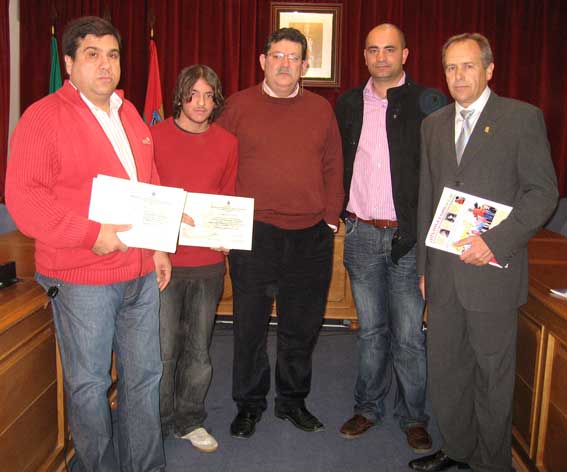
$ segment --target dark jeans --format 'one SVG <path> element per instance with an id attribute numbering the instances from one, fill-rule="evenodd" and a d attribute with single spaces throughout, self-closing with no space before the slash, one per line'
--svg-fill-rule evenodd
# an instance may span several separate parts
<path id="1" fill-rule="evenodd" d="M 324 221 L 306 229 L 286 230 L 267 224 L 255 221 L 254 226 L 252 251 L 231 251 L 229 258 L 233 290 L 234 322 L 233 397 L 240 410 L 263 411 L 267 407 L 266 396 L 270 387 L 270 367 L 266 349 L 268 322 L 274 298 L 276 299 L 278 318 L 276 379 L 276 408 L 303 406 L 310 389 L 312 365 L 312 355 L 322 322 L 332 269 L 333 232 Z"/>
<path id="2" fill-rule="evenodd" d="M 394 403 L 394 413 L 403 431 L 411 426 L 428 424 L 428 417 L 425 413 L 426 387 L 427 379 L 425 334 L 422 330 L 424 302 L 418 287 L 418 277 L 416 271 L 416 250 L 415 246 L 394 264 L 391 258 L 392 240 L 397 228 L 379 228 L 347 217 L 344 256 L 344 262 L 349 274 L 360 327 L 358 335 L 358 374 L 355 389 L 355 413 L 360 414 L 372 421 L 381 421 L 385 412 L 384 401 L 394 378 L 397 388 Z"/>
<path id="3" fill-rule="evenodd" d="M 159 357 L 158 318 L 159 297 L 155 273 L 151 274 L 125 282 L 103 285 L 79 285 L 36 274 L 37 281 L 45 289 L 54 286 L 58 287 L 58 294 L 52 299 L 53 317 L 63 370 L 69 424 L 76 452 L 71 471 L 78 472 L 144 472 L 166 470 L 159 416 L 159 385 L 162 369 Z M 107 395 L 111 383 L 110 368 L 113 349 L 115 353 L 118 373 L 118 455 L 114 446 L 111 416 Z"/>
<path id="4" fill-rule="evenodd" d="M 209 350 L 214 324 L 216 310 L 223 288 L 223 275 L 202 279 L 191 279 L 176 277 L 175 273 L 167 288 L 161 293 L 160 322 L 161 355 L 163 366 L 163 374 L 160 386 L 160 408 L 163 436 L 182 436 L 202 426 L 206 418 L 205 399 L 212 377 L 212 368 Z"/>

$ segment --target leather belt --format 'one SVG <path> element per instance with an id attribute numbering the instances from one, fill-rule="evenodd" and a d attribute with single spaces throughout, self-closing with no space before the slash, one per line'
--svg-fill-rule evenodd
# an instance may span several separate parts
<path id="1" fill-rule="evenodd" d="M 360 218 L 355 214 L 347 211 L 346 213 L 347 217 L 352 218 L 350 219 L 355 219 L 366 224 L 368 224 L 378 228 L 393 228 L 398 227 L 398 222 L 394 220 L 387 220 L 375 219 L 367 220 Z"/>

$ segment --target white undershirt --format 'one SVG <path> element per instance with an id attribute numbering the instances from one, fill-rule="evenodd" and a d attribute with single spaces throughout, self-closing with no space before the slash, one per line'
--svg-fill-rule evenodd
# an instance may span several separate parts
<path id="1" fill-rule="evenodd" d="M 82 99 L 87 105 L 101 126 L 112 145 L 121 163 L 131 180 L 137 181 L 137 172 L 134 157 L 127 137 L 118 112 L 123 102 L 123 101 L 114 91 L 110 98 L 110 103 L 109 114 L 92 103 L 84 94 L 79 91 Z"/>

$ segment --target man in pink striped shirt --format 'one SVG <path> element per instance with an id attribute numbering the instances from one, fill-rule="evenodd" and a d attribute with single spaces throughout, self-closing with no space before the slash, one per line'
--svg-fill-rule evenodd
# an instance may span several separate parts
<path id="1" fill-rule="evenodd" d="M 383 420 L 385 412 L 384 401 L 394 377 L 397 384 L 394 412 L 411 448 L 418 454 L 431 450 L 431 439 L 427 431 L 428 417 L 425 413 L 426 371 L 425 335 L 422 329 L 424 303 L 419 291 L 416 269 L 416 231 L 419 161 L 420 124 L 427 114 L 444 104 L 444 98 L 439 92 L 425 88 L 413 82 L 403 68 L 409 53 L 403 32 L 392 24 L 382 24 L 371 30 L 367 36 L 364 52 L 365 61 L 371 76 L 364 86 L 348 90 L 337 102 L 336 113 L 342 138 L 344 164 L 346 236 L 345 240 L 344 263 L 349 273 L 360 326 L 358 342 L 359 369 L 355 389 L 354 415 L 340 428 L 340 435 L 349 439 L 358 437 Z"/>

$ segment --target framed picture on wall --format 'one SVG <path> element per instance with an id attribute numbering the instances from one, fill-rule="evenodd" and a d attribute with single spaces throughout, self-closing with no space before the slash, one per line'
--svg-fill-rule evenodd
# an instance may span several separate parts
<path id="1" fill-rule="evenodd" d="M 308 68 L 306 73 L 303 77 L 304 86 L 319 87 L 340 87 L 340 55 L 341 35 L 342 5 L 333 3 L 297 3 L 271 2 L 272 30 L 284 27 L 292 27 L 298 29 L 305 35 L 308 45 L 307 57 L 308 63 Z"/>

